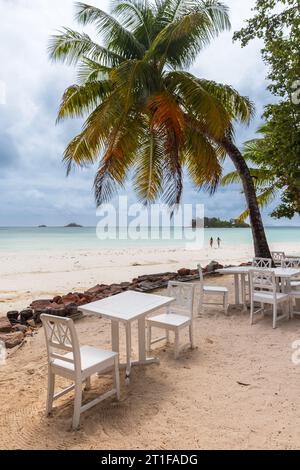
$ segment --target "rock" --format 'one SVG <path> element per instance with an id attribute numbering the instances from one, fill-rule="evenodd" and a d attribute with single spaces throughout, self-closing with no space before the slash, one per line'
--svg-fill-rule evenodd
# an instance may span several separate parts
<path id="1" fill-rule="evenodd" d="M 190 269 L 183 268 L 177 271 L 179 276 L 185 276 L 190 275 L 191 271 Z"/>
<path id="2" fill-rule="evenodd" d="M 71 316 L 77 313 L 78 313 L 78 308 L 77 304 L 69 304 L 69 305 L 65 307 L 65 313 L 67 316 Z"/>
<path id="3" fill-rule="evenodd" d="M 122 282 L 120 285 L 123 290 L 124 288 L 124 290 L 129 288 L 131 285 L 131 283 L 127 282 Z"/>
<path id="4" fill-rule="evenodd" d="M 109 289 L 110 286 L 102 284 L 103 285 L 99 285 L 98 283 L 98 285 L 86 291 L 84 294 L 87 294 L 96 295 L 103 292 L 108 289 Z"/>
<path id="5" fill-rule="evenodd" d="M 25 334 L 27 330 L 27 326 L 26 325 L 22 325 L 21 324 L 17 325 L 13 328 L 15 328 L 15 331 L 17 331 L 21 332 Z M 34 320 L 29 320 L 29 322 L 32 321 Z"/>
<path id="6" fill-rule="evenodd" d="M 30 319 L 32 320 L 28 320 L 27 323 L 29 327 L 34 328 L 36 327 L 36 324 L 34 319 Z"/>
<path id="7" fill-rule="evenodd" d="M 216 261 L 211 261 L 207 267 L 206 268 L 208 273 L 213 272 L 219 269 L 221 269 L 224 267 L 221 265 Z"/>
<path id="8" fill-rule="evenodd" d="M 79 295 L 70 293 L 67 295 L 62 297 L 62 301 L 64 305 L 72 304 L 76 303 L 77 305 L 80 301 Z"/>
<path id="9" fill-rule="evenodd" d="M 11 349 L 21 344 L 24 340 L 24 335 L 22 332 L 18 331 L 18 332 L 9 333 L 5 334 L 1 333 L 0 336 L 0 341 L 3 341 L 7 349 Z"/>
<path id="10" fill-rule="evenodd" d="M 11 311 L 7 313 L 7 317 L 10 322 L 11 323 L 13 324 L 17 322 L 18 321 L 19 313 L 18 311 Z"/>
<path id="11" fill-rule="evenodd" d="M 30 307 L 34 310 L 39 310 L 44 309 L 47 307 L 51 307 L 52 300 L 48 299 L 41 299 L 39 300 L 33 301 L 30 305 Z"/>
<path id="12" fill-rule="evenodd" d="M 54 297 L 52 302 L 58 304 L 62 304 L 63 302 L 62 298 L 61 296 L 58 296 Z"/>
<path id="13" fill-rule="evenodd" d="M 32 309 L 27 309 L 22 311 L 21 310 L 20 315 L 21 323 L 24 324 L 29 320 L 33 318 L 33 313 Z"/>
<path id="14" fill-rule="evenodd" d="M 1 318 L 0 319 L 0 332 L 3 333 L 8 333 L 12 331 L 12 325 L 10 321 L 5 317 Z"/>

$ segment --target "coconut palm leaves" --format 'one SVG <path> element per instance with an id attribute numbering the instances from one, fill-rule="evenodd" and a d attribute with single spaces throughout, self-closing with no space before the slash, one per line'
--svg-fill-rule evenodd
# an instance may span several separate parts
<path id="1" fill-rule="evenodd" d="M 86 118 L 81 133 L 67 145 L 64 157 L 68 172 L 74 167 L 100 162 L 95 181 L 95 194 L 98 205 L 107 202 L 125 182 L 132 169 L 134 174 L 134 186 L 139 199 L 144 202 L 152 201 L 161 196 L 170 206 L 178 203 L 181 199 L 183 172 L 185 167 L 194 185 L 214 191 L 222 176 L 222 163 L 226 153 L 218 143 L 224 136 L 233 136 L 233 119 L 248 122 L 252 113 L 252 104 L 230 87 L 198 78 L 182 70 L 193 62 L 197 54 L 217 35 L 230 27 L 227 8 L 218 0 L 112 0 L 110 13 L 83 3 L 76 3 L 76 18 L 81 26 L 94 25 L 101 42 L 93 41 L 88 35 L 67 29 L 52 37 L 49 46 L 50 57 L 55 61 L 59 60 L 78 67 L 78 83 L 71 86 L 65 91 L 59 110 L 58 121 L 68 118 L 81 117 Z"/>

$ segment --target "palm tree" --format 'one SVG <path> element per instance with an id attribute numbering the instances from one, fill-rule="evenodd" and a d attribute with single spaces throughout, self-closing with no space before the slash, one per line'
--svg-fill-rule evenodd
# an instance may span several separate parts
<path id="1" fill-rule="evenodd" d="M 257 194 L 257 200 L 260 207 L 263 208 L 272 203 L 280 191 L 280 185 L 278 180 L 271 167 L 258 165 L 257 167 L 250 167 L 249 169 Z M 265 137 L 261 137 L 245 142 L 244 147 L 243 156 L 246 162 L 250 162 L 253 164 L 258 164 L 261 160 L 260 154 L 264 148 L 264 141 Z M 223 177 L 221 181 L 221 186 L 226 186 L 237 183 L 241 183 L 241 179 L 239 173 L 236 171 L 232 171 Z M 247 208 L 239 215 L 238 220 L 242 222 L 249 217 L 249 209 Z M 266 123 L 258 129 L 258 133 L 268 135 L 269 126 Z"/>
<path id="2" fill-rule="evenodd" d="M 101 160 L 95 179 L 95 197 L 99 205 L 109 200 L 125 182 L 129 172 L 133 170 L 134 187 L 139 199 L 144 202 L 150 202 L 159 197 L 172 206 L 180 201 L 182 193 L 183 168 L 186 168 L 193 183 L 199 188 L 206 188 L 214 192 L 222 176 L 222 164 L 226 155 L 230 156 L 242 180 L 249 211 L 256 255 L 266 257 L 270 254 L 251 176 L 244 159 L 234 143 L 233 124 L 235 120 L 248 124 L 254 109 L 249 99 L 242 97 L 231 87 L 197 77 L 186 71 L 204 47 L 221 32 L 230 28 L 227 7 L 215 0 L 113 0 L 110 15 L 96 7 L 76 2 L 76 19 L 83 27 L 93 23 L 102 40 L 101 46 L 86 34 L 64 28 L 58 35 L 52 37 L 49 47 L 50 59 L 63 61 L 78 66 L 78 83 L 69 87 L 64 94 L 58 116 L 58 121 L 68 118 L 87 116 L 81 132 L 70 142 L 65 151 L 64 158 L 68 174 L 73 166 L 87 165 Z"/>

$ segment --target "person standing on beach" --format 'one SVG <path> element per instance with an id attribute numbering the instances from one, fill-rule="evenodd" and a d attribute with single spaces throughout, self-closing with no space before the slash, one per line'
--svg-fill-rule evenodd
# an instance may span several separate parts
<path id="1" fill-rule="evenodd" d="M 219 237 L 217 238 L 218 248 L 220 248 L 221 239 Z"/>
<path id="2" fill-rule="evenodd" d="M 210 247 L 213 248 L 213 246 L 214 240 L 212 236 L 210 239 Z"/>

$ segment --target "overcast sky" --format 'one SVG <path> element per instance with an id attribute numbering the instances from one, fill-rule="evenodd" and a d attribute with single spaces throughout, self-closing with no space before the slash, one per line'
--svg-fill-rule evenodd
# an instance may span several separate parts
<path id="1" fill-rule="evenodd" d="M 49 36 L 63 26 L 79 29 L 73 20 L 73 0 L 0 0 L 0 15 L 1 19 L 0 40 L 1 67 L 0 72 L 0 103 L 5 90 L 5 103 L 0 104 L 0 226 L 40 225 L 60 225 L 73 221 L 87 225 L 96 225 L 96 211 L 92 189 L 94 169 L 79 170 L 67 178 L 61 160 L 64 149 L 70 139 L 80 128 L 80 122 L 67 121 L 56 127 L 55 122 L 58 106 L 64 89 L 76 80 L 74 70 L 66 66 L 50 63 L 46 52 Z M 249 128 L 238 129 L 237 136 L 238 144 L 253 137 L 260 122 L 263 106 L 273 99 L 266 90 L 266 71 L 260 56 L 261 45 L 257 40 L 243 50 L 238 43 L 232 44 L 232 32 L 224 34 L 200 55 L 192 70 L 196 75 L 232 85 L 255 102 L 257 115 Z M 227 218 L 236 217 L 245 205 L 239 187 L 220 189 L 213 197 L 197 192 L 186 181 L 184 199 L 190 202 L 205 203 L 206 216 L 218 216 Z M 225 0 L 231 11 L 232 31 L 238 30 L 251 15 L 255 0 Z M 90 0 L 88 3 L 107 9 L 109 2 L 105 0 Z M 270 207 L 264 214 L 265 221 L 270 224 L 286 224 L 286 221 L 277 222 L 268 217 Z"/>

